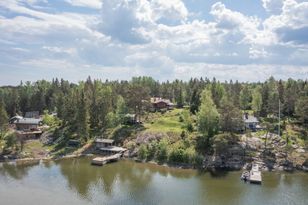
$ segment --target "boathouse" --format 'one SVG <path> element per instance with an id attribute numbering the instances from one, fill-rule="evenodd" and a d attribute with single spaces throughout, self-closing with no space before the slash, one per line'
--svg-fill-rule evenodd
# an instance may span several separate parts
<path id="1" fill-rule="evenodd" d="M 96 150 L 103 154 L 120 154 L 126 151 L 127 149 L 121 147 L 115 146 L 114 145 L 114 140 L 110 139 L 96 139 L 95 142 L 95 146 Z"/>

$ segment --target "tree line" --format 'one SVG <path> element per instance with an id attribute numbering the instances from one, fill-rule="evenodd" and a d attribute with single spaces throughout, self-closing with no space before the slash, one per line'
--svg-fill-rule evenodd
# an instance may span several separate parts
<path id="1" fill-rule="evenodd" d="M 135 113 L 142 116 L 147 112 L 149 105 L 149 98 L 157 96 L 169 99 L 179 107 L 187 106 L 192 114 L 198 114 L 200 131 L 211 135 L 217 133 L 218 128 L 228 132 L 236 127 L 237 119 L 241 118 L 241 110 L 251 110 L 257 117 L 278 116 L 278 106 L 279 100 L 281 105 L 281 113 L 283 117 L 295 119 L 299 124 L 308 125 L 308 87 L 307 80 L 299 80 L 289 79 L 285 81 L 281 80 L 275 80 L 272 76 L 264 82 L 245 83 L 229 81 L 221 82 L 215 79 L 201 78 L 193 78 L 188 81 L 177 80 L 162 82 L 157 81 L 150 77 L 135 77 L 128 81 L 112 81 L 92 80 L 89 76 L 86 81 L 82 81 L 78 83 L 71 83 L 65 80 L 56 78 L 51 81 L 42 80 L 35 82 L 21 82 L 19 86 L 5 86 L 0 88 L 0 117 L 1 131 L 9 118 L 18 114 L 23 115 L 28 111 L 38 111 L 42 113 L 46 110 L 50 112 L 56 112 L 63 126 L 77 133 L 85 139 L 109 127 L 121 122 L 121 117 L 126 113 Z M 219 115 L 219 128 L 215 126 Z"/>

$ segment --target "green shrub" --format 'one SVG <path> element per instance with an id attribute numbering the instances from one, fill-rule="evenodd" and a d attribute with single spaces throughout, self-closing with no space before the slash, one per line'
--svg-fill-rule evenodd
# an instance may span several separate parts
<path id="1" fill-rule="evenodd" d="M 167 160 L 168 157 L 167 148 L 169 142 L 168 141 L 165 137 L 164 139 L 160 140 L 160 142 L 158 144 L 157 148 L 156 157 L 159 162 L 163 162 Z"/>
<path id="2" fill-rule="evenodd" d="M 145 146 L 144 144 L 140 146 L 139 149 L 138 154 L 138 158 L 142 160 L 146 159 L 148 155 L 148 150 L 146 146 L 146 144 Z"/>

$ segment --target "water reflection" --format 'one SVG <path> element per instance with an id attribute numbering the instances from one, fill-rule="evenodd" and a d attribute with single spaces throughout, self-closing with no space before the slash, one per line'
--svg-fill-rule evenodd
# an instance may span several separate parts
<path id="1" fill-rule="evenodd" d="M 186 170 L 170 168 L 153 164 L 136 163 L 132 161 L 126 160 L 98 167 L 90 165 L 90 160 L 86 158 L 80 159 L 67 159 L 54 162 L 45 162 L 38 166 L 30 165 L 0 164 L 0 180 L 6 183 L 0 183 L 0 198 L 7 202 L 12 200 L 12 205 L 19 204 L 24 198 L 27 204 L 37 204 L 36 202 L 46 202 L 46 204 L 67 204 L 67 201 L 74 201 L 74 204 L 167 204 L 247 204 L 253 205 L 262 204 L 303 204 L 307 201 L 308 185 L 308 175 L 304 173 L 277 173 L 265 172 L 263 175 L 264 183 L 260 186 L 254 186 L 243 182 L 239 180 L 241 172 L 200 172 L 193 170 Z M 35 191 L 35 198 L 27 195 Z M 50 201 L 50 196 L 53 197 L 54 202 Z M 10 180 L 6 180 L 9 176 Z"/>
<path id="2" fill-rule="evenodd" d="M 33 163 L 15 164 L 17 163 L 12 162 L 10 163 L 1 163 L 0 170 L 0 175 L 1 175 L 13 178 L 14 179 L 21 179 L 27 176 L 30 169 L 34 167 L 34 166 L 38 164 L 37 162 Z"/>
<path id="3" fill-rule="evenodd" d="M 202 196 L 202 201 L 206 201 L 210 204 L 239 204 L 239 200 L 245 193 L 245 183 L 239 183 L 239 176 L 237 172 L 223 172 L 211 172 L 200 176 L 200 196 Z M 216 180 L 213 180 L 213 176 L 214 178 Z"/>

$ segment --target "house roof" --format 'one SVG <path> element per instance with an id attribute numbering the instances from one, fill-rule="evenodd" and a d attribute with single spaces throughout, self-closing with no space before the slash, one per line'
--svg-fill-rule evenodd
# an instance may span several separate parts
<path id="1" fill-rule="evenodd" d="M 243 119 L 245 123 L 258 123 L 259 121 L 257 118 L 251 115 L 248 115 L 247 118 L 244 114 L 243 116 Z"/>
<path id="2" fill-rule="evenodd" d="M 135 118 L 136 116 L 136 114 L 126 114 L 125 117 Z"/>
<path id="3" fill-rule="evenodd" d="M 31 112 L 26 112 L 25 114 L 25 118 L 38 118 L 39 116 L 39 111 L 29 111 Z"/>
<path id="4" fill-rule="evenodd" d="M 106 151 L 121 152 L 128 150 L 126 149 L 121 147 L 113 146 L 108 146 L 110 147 L 99 148 L 101 149 L 99 150 Z"/>
<path id="5" fill-rule="evenodd" d="M 98 143 L 112 143 L 115 141 L 111 139 L 105 139 L 99 138 L 101 139 L 96 139 L 95 142 Z"/>
<path id="6" fill-rule="evenodd" d="M 153 98 L 151 98 L 151 103 L 155 104 L 160 103 L 162 102 L 167 104 L 168 105 L 175 105 L 172 103 L 171 102 L 169 99 L 165 99 L 156 97 Z"/>
<path id="7" fill-rule="evenodd" d="M 38 125 L 41 121 L 40 119 L 30 118 L 20 118 L 22 119 L 18 119 L 16 122 L 15 120 L 15 124 L 27 124 L 34 125 Z"/>

